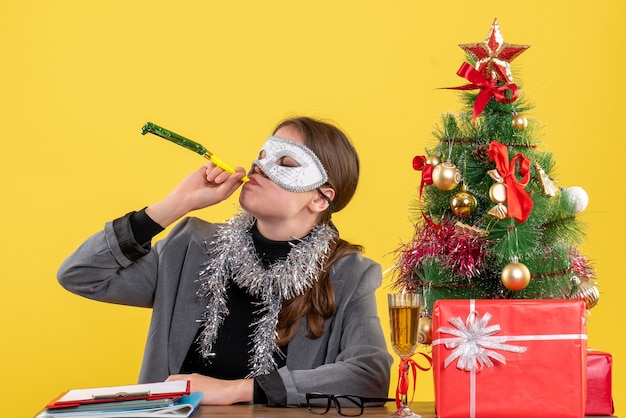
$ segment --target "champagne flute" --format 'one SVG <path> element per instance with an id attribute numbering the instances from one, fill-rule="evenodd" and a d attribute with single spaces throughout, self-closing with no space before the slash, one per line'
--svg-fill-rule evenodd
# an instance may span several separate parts
<path id="1" fill-rule="evenodd" d="M 418 337 L 419 329 L 420 295 L 416 293 L 397 293 L 395 294 L 388 294 L 388 302 L 390 321 L 390 328 L 391 344 L 394 351 L 402 360 L 399 372 L 401 375 L 398 383 L 398 387 L 401 404 L 398 410 L 389 416 L 394 418 L 403 417 L 420 418 L 420 415 L 416 414 L 410 410 L 408 403 L 408 391 L 400 390 L 400 381 L 409 383 L 409 363 L 405 361 L 411 357 L 415 352 L 419 343 Z"/>

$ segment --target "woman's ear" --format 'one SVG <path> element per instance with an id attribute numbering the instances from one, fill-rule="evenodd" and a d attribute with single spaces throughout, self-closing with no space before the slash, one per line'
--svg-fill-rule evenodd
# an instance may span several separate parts
<path id="1" fill-rule="evenodd" d="M 317 189 L 317 196 L 311 201 L 310 205 L 312 211 L 320 213 L 325 211 L 332 206 L 332 201 L 335 196 L 335 190 L 330 187 L 321 187 Z"/>

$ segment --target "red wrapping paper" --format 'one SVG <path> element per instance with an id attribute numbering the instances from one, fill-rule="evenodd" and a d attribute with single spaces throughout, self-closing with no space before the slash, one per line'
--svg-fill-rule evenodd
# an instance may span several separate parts
<path id="1" fill-rule="evenodd" d="M 612 396 L 612 358 L 611 354 L 598 350 L 589 349 L 587 355 L 587 397 L 585 415 L 605 415 L 609 416 L 613 414 L 614 410 L 614 406 Z"/>
<path id="2" fill-rule="evenodd" d="M 585 415 L 587 342 L 585 308 L 583 301 L 557 300 L 439 300 L 434 304 L 433 321 L 433 371 L 435 386 L 435 405 L 438 418 L 511 418 L 534 417 L 577 418 Z M 466 352 L 490 353 L 493 357 L 489 357 L 472 372 L 457 368 L 464 357 L 453 359 L 456 348 L 454 340 Z M 458 317 L 461 325 L 469 329 L 471 338 L 463 339 L 442 330 L 458 330 L 450 321 Z M 494 343 L 493 338 L 506 337 L 506 341 L 494 341 L 506 349 L 482 347 Z M 475 337 L 481 333 L 477 322 L 481 320 L 485 330 L 493 331 L 490 335 Z"/>

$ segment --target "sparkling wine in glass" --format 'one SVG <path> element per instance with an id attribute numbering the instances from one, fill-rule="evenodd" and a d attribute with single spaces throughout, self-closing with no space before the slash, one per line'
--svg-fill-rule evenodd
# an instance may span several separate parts
<path id="1" fill-rule="evenodd" d="M 390 339 L 392 347 L 396 354 L 403 360 L 410 358 L 415 352 L 419 343 L 418 334 L 419 336 L 420 295 L 415 293 L 398 293 L 396 294 L 388 294 L 388 302 L 390 322 Z M 420 416 L 411 411 L 408 404 L 408 391 L 401 390 L 400 395 L 401 407 L 390 416 L 395 418 L 404 417 L 420 418 Z M 401 361 L 401 368 L 398 372 L 403 374 L 400 380 L 404 382 L 409 382 L 409 363 L 404 367 Z"/>

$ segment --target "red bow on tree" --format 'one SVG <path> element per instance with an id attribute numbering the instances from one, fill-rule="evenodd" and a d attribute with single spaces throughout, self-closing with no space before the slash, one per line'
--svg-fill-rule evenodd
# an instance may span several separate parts
<path id="1" fill-rule="evenodd" d="M 496 141 L 492 141 L 489 146 L 489 156 L 496 164 L 497 171 L 500 175 L 506 185 L 508 214 L 521 223 L 525 222 L 531 212 L 533 205 L 533 201 L 529 195 L 524 190 L 528 183 L 530 178 L 530 160 L 525 156 L 519 153 L 517 154 L 509 161 L 508 156 L 508 150 L 506 146 Z M 519 169 L 520 181 L 518 181 L 515 172 L 518 159 L 520 165 Z"/>
<path id="2" fill-rule="evenodd" d="M 463 86 L 447 88 L 449 89 L 464 90 L 481 89 L 474 103 L 473 114 L 473 121 L 482 112 L 489 101 L 494 98 L 499 102 L 505 104 L 511 103 L 518 99 L 518 88 L 516 84 L 511 83 L 500 86 L 496 86 L 497 79 L 489 80 L 481 73 L 469 64 L 464 62 L 456 74 L 466 79 L 472 83 Z M 507 90 L 512 92 L 511 98 L 506 96 Z"/>
<path id="3" fill-rule="evenodd" d="M 421 197 L 423 189 L 424 184 L 429 185 L 433 184 L 432 176 L 432 172 L 434 167 L 431 165 L 426 163 L 426 156 L 415 156 L 412 163 L 414 170 L 418 171 L 422 171 L 422 178 L 420 186 L 420 197 Z"/>

